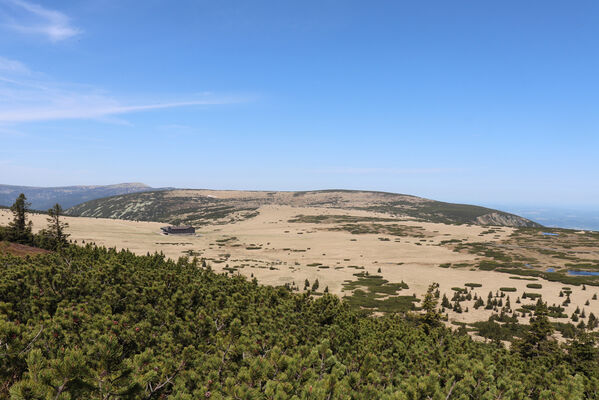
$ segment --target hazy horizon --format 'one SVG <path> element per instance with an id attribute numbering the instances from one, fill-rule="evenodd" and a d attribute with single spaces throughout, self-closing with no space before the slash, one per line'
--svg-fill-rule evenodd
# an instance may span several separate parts
<path id="1" fill-rule="evenodd" d="M 465 199 L 446 199 L 429 197 L 430 199 L 440 201 L 476 205 L 495 209 L 515 214 L 529 219 L 548 227 L 555 227 L 573 229 L 582 229 L 599 231 L 599 206 L 589 205 L 562 205 L 558 207 L 545 204 L 505 203 L 498 203 L 488 202 L 474 203 Z M 200 189 L 217 190 L 237 190 L 235 189 L 198 187 L 178 187 L 175 189 L 185 189 L 196 190 Z M 312 189 L 307 190 L 352 190 L 347 188 L 331 187 L 330 188 Z M 171 186 L 156 186 L 146 185 L 154 189 L 175 188 Z M 111 185 L 138 183 L 145 184 L 144 182 L 119 182 L 110 184 Z M 92 184 L 82 184 L 80 185 L 66 185 L 69 186 L 100 186 Z M 399 193 L 418 196 L 418 194 L 402 192 L 394 192 Z M 272 189 L 261 189 L 264 191 L 272 191 Z M 242 190 L 258 190 L 256 189 L 239 189 Z M 10 204 L 0 204 L 7 207 Z M 12 185 L 15 186 L 27 186 L 25 185 Z M 1 185 L 5 184 L 0 182 Z"/>

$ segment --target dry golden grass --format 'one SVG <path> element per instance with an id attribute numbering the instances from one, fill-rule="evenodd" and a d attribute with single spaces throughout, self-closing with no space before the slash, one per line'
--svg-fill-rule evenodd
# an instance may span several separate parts
<path id="1" fill-rule="evenodd" d="M 487 271 L 473 270 L 472 266 L 482 258 L 474 254 L 453 251 L 451 245 L 440 244 L 450 239 L 457 239 L 467 242 L 484 242 L 500 244 L 508 239 L 515 229 L 504 227 L 494 228 L 495 232 L 481 236 L 489 227 L 414 222 L 399 219 L 376 224 L 407 228 L 412 234 L 417 231 L 417 236 L 398 236 L 382 233 L 354 234 L 344 230 L 337 230 L 343 223 L 307 223 L 287 222 L 299 215 L 342 215 L 354 217 L 389 218 L 389 216 L 366 211 L 350 211 L 334 209 L 281 206 L 264 206 L 257 217 L 231 224 L 201 226 L 195 235 L 162 235 L 160 229 L 163 223 L 87 218 L 65 217 L 72 239 L 79 243 L 90 242 L 109 247 L 126 248 L 138 254 L 157 251 L 175 259 L 186 254 L 194 254 L 206 259 L 216 271 L 223 271 L 227 266 L 248 277 L 255 276 L 262 284 L 279 285 L 293 282 L 302 289 L 305 278 L 311 283 L 318 278 L 321 291 L 327 286 L 331 293 L 345 295 L 343 281 L 358 279 L 353 275 L 358 272 L 380 275 L 391 282 L 405 281 L 410 287 L 404 293 L 422 296 L 431 282 L 439 282 L 441 294 L 453 295 L 452 287 L 463 287 L 466 282 L 479 283 L 483 286 L 472 291 L 485 299 L 490 291 L 495 293 L 502 287 L 514 287 L 517 291 L 510 294 L 513 309 L 518 307 L 515 301 L 524 291 L 540 293 L 549 304 L 561 304 L 559 293 L 564 284 L 540 279 L 534 282 L 543 284 L 541 289 L 530 289 L 525 286 L 532 281 L 510 279 L 510 274 Z M 599 316 L 599 301 L 590 299 L 599 288 L 589 286 L 585 292 L 581 287 L 572 286 L 571 303 L 565 310 L 569 316 L 577 306 Z M 449 312 L 451 321 L 470 322 L 487 319 L 491 314 L 491 310 L 474 310 L 473 301 L 462 303 L 462 308 L 469 307 L 469 312 L 460 314 Z M 44 215 L 31 215 L 35 231 L 43 228 L 46 223 Z M 6 224 L 11 216 L 6 210 L 0 210 L 0 224 Z M 452 268 L 440 268 L 443 263 L 452 263 Z M 533 300 L 524 300 L 522 304 L 533 304 Z M 316 262 L 329 268 L 317 268 Z M 456 263 L 467 265 L 455 268 Z M 590 306 L 583 305 L 589 299 Z M 364 268 L 358 270 L 350 266 Z"/>

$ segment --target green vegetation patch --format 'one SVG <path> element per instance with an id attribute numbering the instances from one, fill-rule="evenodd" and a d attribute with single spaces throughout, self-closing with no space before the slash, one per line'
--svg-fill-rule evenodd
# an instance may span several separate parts
<path id="1" fill-rule="evenodd" d="M 414 303 L 420 301 L 413 296 L 398 296 L 400 290 L 409 289 L 409 286 L 404 282 L 396 283 L 392 283 L 378 275 L 370 275 L 364 272 L 354 274 L 358 279 L 355 281 L 347 281 L 343 283 L 343 291 L 353 291 L 352 295 L 344 297 L 350 306 L 361 309 L 368 309 L 369 311 L 392 312 L 403 312 L 415 309 Z"/>
<path id="2" fill-rule="evenodd" d="M 303 223 L 326 224 L 350 223 L 371 222 L 395 222 L 398 220 L 390 218 L 368 217 L 345 215 L 304 215 L 300 214 L 289 220 L 286 222 L 293 223 Z"/>
<path id="3" fill-rule="evenodd" d="M 539 278 L 531 278 L 516 276 L 510 276 L 509 279 L 518 280 L 535 281 L 539 280 L 537 279 Z"/>
<path id="4" fill-rule="evenodd" d="M 512 257 L 508 254 L 487 242 L 474 242 L 472 243 L 462 243 L 457 245 L 453 250 L 458 252 L 464 250 L 470 253 L 490 258 L 497 262 L 512 262 Z"/>
<path id="5" fill-rule="evenodd" d="M 354 309 L 361 310 L 368 314 L 375 312 L 392 313 L 412 311 L 416 309 L 415 303 L 420 301 L 412 296 L 392 296 L 381 299 L 369 292 L 360 289 L 356 289 L 351 296 L 344 297 L 343 299 L 348 305 Z"/>
<path id="6" fill-rule="evenodd" d="M 357 209 L 397 215 L 406 215 L 411 218 L 433 222 L 451 224 L 479 224 L 478 218 L 483 216 L 498 213 L 503 216 L 518 217 L 500 211 L 478 206 L 432 201 L 415 202 L 408 199 L 393 199 L 391 196 L 388 201 L 383 201 L 378 204 L 364 207 L 353 207 Z M 521 217 L 521 223 L 530 226 L 537 226 L 539 225 Z"/>
<path id="7" fill-rule="evenodd" d="M 465 285 L 464 286 L 472 288 L 482 287 L 482 284 L 478 283 L 465 283 Z"/>
<path id="8" fill-rule="evenodd" d="M 235 237 L 227 237 L 229 238 L 218 239 L 214 241 L 217 243 L 224 244 L 228 242 L 235 241 L 238 239 Z"/>
<path id="9" fill-rule="evenodd" d="M 524 292 L 522 298 L 527 298 L 535 300 L 535 299 L 540 298 L 543 296 L 539 293 Z"/>
<path id="10" fill-rule="evenodd" d="M 573 285 L 588 285 L 599 286 L 599 276 L 570 276 L 563 272 L 550 272 L 526 269 L 507 267 L 503 267 L 497 268 L 494 271 L 516 275 L 542 278 L 549 281 Z"/>
<path id="11" fill-rule="evenodd" d="M 521 337 L 528 329 L 527 327 L 516 322 L 500 323 L 496 322 L 495 318 L 491 316 L 488 321 L 480 321 L 468 324 L 475 329 L 478 335 L 491 340 L 500 341 L 498 340 L 510 341 L 514 339 L 514 337 Z"/>
<path id="12" fill-rule="evenodd" d="M 536 289 L 540 289 L 542 288 L 542 284 L 536 283 L 530 283 L 526 285 L 527 288 Z"/>
<path id="13" fill-rule="evenodd" d="M 345 224 L 328 229 L 334 231 L 346 231 L 356 235 L 361 234 L 384 234 L 394 236 L 416 236 L 417 238 L 419 232 L 423 231 L 422 228 L 415 226 L 410 226 L 395 224 L 379 224 L 371 223 L 367 224 L 363 223 L 364 224 Z"/>

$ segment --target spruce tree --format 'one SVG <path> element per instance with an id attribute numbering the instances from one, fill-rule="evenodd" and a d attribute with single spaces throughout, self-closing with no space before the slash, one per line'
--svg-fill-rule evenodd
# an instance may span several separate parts
<path id="1" fill-rule="evenodd" d="M 67 239 L 70 235 L 65 233 L 65 230 L 69 227 L 68 223 L 62 221 L 61 218 L 63 211 L 62 207 L 57 203 L 53 207 L 48 210 L 48 219 L 47 217 L 48 226 L 45 232 L 52 242 L 55 249 L 61 248 L 67 243 Z"/>
<path id="2" fill-rule="evenodd" d="M 319 281 L 320 280 L 316 279 L 313 284 L 312 286 L 312 290 L 315 291 L 319 288 Z"/>
<path id="3" fill-rule="evenodd" d="M 444 294 L 442 300 L 442 304 L 441 302 L 442 307 L 446 308 L 450 308 L 451 306 L 451 305 L 448 298 L 447 298 L 446 294 Z"/>
<path id="4" fill-rule="evenodd" d="M 440 325 L 440 316 L 437 310 L 437 305 L 438 301 L 434 294 L 438 287 L 438 283 L 432 283 L 428 288 L 427 292 L 424 297 L 422 307 L 425 312 L 425 314 L 423 318 L 425 323 L 430 327 L 435 327 Z M 443 299 L 446 299 L 445 295 Z"/>
<path id="5" fill-rule="evenodd" d="M 30 204 L 27 200 L 25 195 L 21 193 L 13 204 L 10 209 L 13 214 L 13 221 L 9 222 L 8 232 L 9 240 L 15 242 L 24 244 L 31 243 L 33 239 L 32 232 L 32 225 L 31 221 L 27 222 L 27 213 L 29 210 Z"/>
<path id="6" fill-rule="evenodd" d="M 593 313 L 592 312 L 589 314 L 588 321 L 588 326 L 589 330 L 593 330 L 594 329 L 598 326 L 599 322 Z"/>
<path id="7" fill-rule="evenodd" d="M 556 345 L 548 339 L 554 331 L 548 316 L 548 309 L 546 304 L 539 299 L 536 305 L 534 316 L 530 318 L 530 329 L 524 334 L 522 338 L 514 342 L 514 350 L 518 351 L 524 358 L 531 358 L 548 355 L 555 350 Z"/>

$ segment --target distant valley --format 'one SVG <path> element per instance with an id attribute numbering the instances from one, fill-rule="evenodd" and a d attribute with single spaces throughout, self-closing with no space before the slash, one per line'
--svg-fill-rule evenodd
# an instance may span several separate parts
<path id="1" fill-rule="evenodd" d="M 84 185 L 57 187 L 40 187 L 22 186 L 4 185 L 0 184 L 0 206 L 11 206 L 20 193 L 24 193 L 31 204 L 31 208 L 35 210 L 47 210 L 58 202 L 65 209 L 90 200 L 111 196 L 153 190 L 158 190 L 141 183 L 120 183 L 122 184 L 104 185 Z"/>

